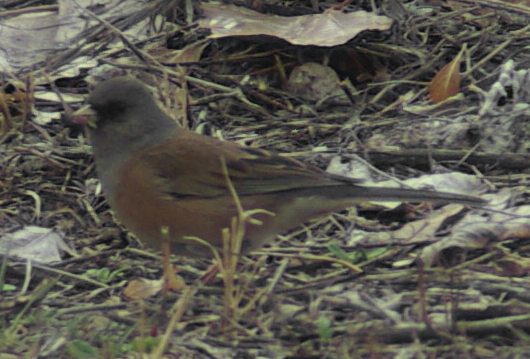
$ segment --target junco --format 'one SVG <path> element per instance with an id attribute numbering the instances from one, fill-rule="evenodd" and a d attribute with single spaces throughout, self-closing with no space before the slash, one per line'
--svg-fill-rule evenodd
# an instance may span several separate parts
<path id="1" fill-rule="evenodd" d="M 317 167 L 264 150 L 243 147 L 192 132 L 179 127 L 158 107 L 147 88 L 140 82 L 130 77 L 116 77 L 98 84 L 89 97 L 87 102 L 96 115 L 96 122 L 88 127 L 99 176 L 108 201 L 118 219 L 144 242 L 159 248 L 168 237 L 174 254 L 212 256 L 209 248 L 185 237 L 196 236 L 218 248 L 222 248 L 221 230 L 230 226 L 230 221 L 238 213 L 223 171 L 223 161 L 244 210 L 263 209 L 272 212 L 255 215 L 263 224 L 247 224 L 242 253 L 258 248 L 281 232 L 296 226 L 314 217 L 327 214 L 366 200 L 389 201 L 420 201 L 451 202 L 474 206 L 479 206 L 485 203 L 482 199 L 470 196 L 433 191 L 395 188 L 364 187 L 356 180 L 327 173 Z M 164 240 L 160 230 L 166 226 L 169 231 Z"/>

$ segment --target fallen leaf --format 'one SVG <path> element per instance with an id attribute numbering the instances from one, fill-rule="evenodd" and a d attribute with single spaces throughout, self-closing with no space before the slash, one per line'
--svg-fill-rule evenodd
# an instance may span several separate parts
<path id="1" fill-rule="evenodd" d="M 132 300 L 146 299 L 151 297 L 155 295 L 162 290 L 163 284 L 163 279 L 154 280 L 150 280 L 143 278 L 131 280 L 124 290 L 123 294 L 127 299 Z"/>
<path id="2" fill-rule="evenodd" d="M 254 36 L 263 35 L 277 37 L 296 45 L 313 45 L 329 47 L 344 44 L 364 30 L 388 30 L 394 20 L 385 16 L 380 16 L 364 11 L 345 13 L 339 10 L 332 10 L 319 14 L 288 17 L 264 14 L 241 7 L 216 3 L 205 3 L 201 5 L 205 18 L 199 21 L 199 27 L 211 29 L 211 38 L 218 38 L 230 36 Z"/>
<path id="3" fill-rule="evenodd" d="M 59 262 L 62 260 L 61 255 L 62 252 L 67 252 L 73 255 L 75 254 L 67 245 L 62 234 L 52 229 L 33 226 L 27 226 L 22 229 L 12 233 L 7 233 L 0 237 L 0 254 L 15 256 L 26 259 L 32 260 L 39 263 L 46 263 Z"/>
<path id="4" fill-rule="evenodd" d="M 461 50 L 455 58 L 438 72 L 431 81 L 429 88 L 429 93 L 431 100 L 435 103 L 440 102 L 452 96 L 457 94 L 460 90 L 461 77 L 460 74 L 460 63 L 464 53 L 467 48 L 467 44 L 464 44 Z"/>
<path id="5" fill-rule="evenodd" d="M 348 101 L 346 96 L 340 85 L 340 80 L 337 74 L 332 68 L 318 63 L 309 62 L 299 66 L 295 67 L 289 77 L 287 88 L 289 92 L 306 100 L 315 102 L 327 99 L 332 99 L 344 101 Z"/>

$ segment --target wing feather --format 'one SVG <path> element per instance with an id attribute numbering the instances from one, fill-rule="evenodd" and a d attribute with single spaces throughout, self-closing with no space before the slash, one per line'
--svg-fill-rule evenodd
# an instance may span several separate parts
<path id="1" fill-rule="evenodd" d="M 286 158 L 265 150 L 241 147 L 228 142 L 222 142 L 187 131 L 183 131 L 178 137 L 142 153 L 140 161 L 147 170 L 152 172 L 163 192 L 172 197 L 179 198 L 194 196 L 199 197 L 215 197 L 228 195 L 227 185 L 220 158 L 224 157 L 230 178 L 239 196 L 287 191 L 295 189 L 328 186 L 345 185 L 345 180 L 333 177 L 318 168 L 294 159 Z M 351 183 L 357 182 L 355 180 L 347 181 Z M 194 152 L 194 148 L 202 149 Z"/>

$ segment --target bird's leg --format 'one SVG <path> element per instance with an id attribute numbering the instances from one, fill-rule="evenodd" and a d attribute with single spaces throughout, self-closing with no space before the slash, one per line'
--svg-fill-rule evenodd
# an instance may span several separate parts
<path id="1" fill-rule="evenodd" d="M 177 273 L 171 262 L 171 244 L 169 232 L 169 228 L 165 226 L 161 228 L 161 234 L 163 239 L 162 244 L 162 254 L 163 276 L 163 284 L 162 293 L 165 298 L 168 291 L 175 290 L 183 289 L 187 286 L 185 282 L 175 274 Z"/>

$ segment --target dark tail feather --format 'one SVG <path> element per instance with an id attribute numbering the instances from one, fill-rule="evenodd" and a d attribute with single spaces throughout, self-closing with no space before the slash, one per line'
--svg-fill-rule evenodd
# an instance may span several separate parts
<path id="1" fill-rule="evenodd" d="M 325 194 L 330 197 L 335 198 L 344 197 L 342 198 L 352 197 L 361 201 L 381 201 L 422 202 L 426 201 L 435 202 L 455 203 L 479 207 L 487 203 L 487 201 L 477 197 L 453 193 L 424 190 L 399 188 L 381 187 L 365 187 L 357 185 L 328 187 Z M 322 193 L 323 188 L 319 188 L 317 192 Z"/>

